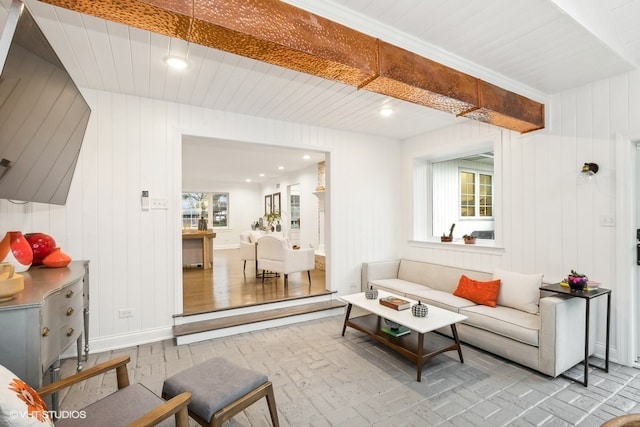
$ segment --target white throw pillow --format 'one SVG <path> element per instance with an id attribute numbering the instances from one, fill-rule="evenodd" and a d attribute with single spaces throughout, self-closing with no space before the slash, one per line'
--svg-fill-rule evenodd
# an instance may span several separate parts
<path id="1" fill-rule="evenodd" d="M 21 380 L 12 372 L 0 364 L 0 425 L 4 426 L 25 427 L 39 426 L 38 427 L 54 425 L 50 417 L 44 402 L 35 390 Z"/>
<path id="2" fill-rule="evenodd" d="M 543 274 L 526 274 L 497 269 L 493 273 L 493 279 L 500 279 L 501 281 L 497 302 L 498 305 L 514 308 L 523 311 L 534 314 L 538 313 L 539 309 L 539 300 L 540 292 L 539 288 L 542 284 Z"/>

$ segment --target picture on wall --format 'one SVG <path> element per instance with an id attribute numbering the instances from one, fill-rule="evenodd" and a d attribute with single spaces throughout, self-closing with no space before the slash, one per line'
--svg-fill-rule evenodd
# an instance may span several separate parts
<path id="1" fill-rule="evenodd" d="M 272 203 L 272 209 L 274 212 L 281 213 L 281 193 L 279 192 L 273 194 Z"/>
<path id="2" fill-rule="evenodd" d="M 272 209 L 272 195 L 266 195 L 265 198 L 265 215 L 271 213 Z"/>

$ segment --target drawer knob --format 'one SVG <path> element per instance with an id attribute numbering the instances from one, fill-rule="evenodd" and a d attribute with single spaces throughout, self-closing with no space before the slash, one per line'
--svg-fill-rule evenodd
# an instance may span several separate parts
<path id="1" fill-rule="evenodd" d="M 74 329 L 73 328 L 69 328 L 67 331 L 67 334 L 66 332 L 67 337 L 69 337 L 73 335 L 74 331 Z"/>
<path id="2" fill-rule="evenodd" d="M 72 290 L 68 290 L 66 293 L 66 297 L 69 298 L 70 298 L 74 295 L 74 291 Z"/>
<path id="3" fill-rule="evenodd" d="M 42 336 L 45 337 L 49 335 L 50 329 L 47 327 L 43 327 L 42 332 Z"/>
<path id="4" fill-rule="evenodd" d="M 71 316 L 74 312 L 74 309 L 71 307 L 67 309 L 66 314 L 67 316 Z"/>

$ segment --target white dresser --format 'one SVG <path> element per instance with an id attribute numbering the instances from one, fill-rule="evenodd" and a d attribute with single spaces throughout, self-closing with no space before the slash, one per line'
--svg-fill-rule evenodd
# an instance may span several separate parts
<path id="1" fill-rule="evenodd" d="M 75 342 L 77 346 L 78 360 L 78 370 L 82 369 L 81 363 L 83 351 L 86 359 L 88 351 L 89 279 L 89 261 L 73 261 L 67 267 L 59 268 L 33 267 L 24 273 L 24 290 L 9 301 L 0 303 L 0 363 L 12 371 L 31 386 L 37 388 L 58 378 L 59 356 Z M 85 345 L 83 349 L 83 333 Z"/>

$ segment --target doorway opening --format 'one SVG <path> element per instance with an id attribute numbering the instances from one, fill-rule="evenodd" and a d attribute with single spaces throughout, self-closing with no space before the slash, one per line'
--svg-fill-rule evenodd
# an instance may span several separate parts
<path id="1" fill-rule="evenodd" d="M 318 173 L 316 164 L 325 162 L 326 153 L 303 149 L 182 135 L 182 193 L 225 193 L 226 197 L 225 224 L 209 221 L 208 231 L 215 233 L 212 243 L 210 270 L 198 265 L 182 265 L 182 315 L 189 315 L 309 297 L 331 293 L 328 289 L 325 270 L 316 268 L 310 272 L 311 285 L 306 272 L 288 274 L 288 288 L 284 288 L 283 277 L 266 277 L 264 281 L 254 259 L 245 263 L 240 255 L 240 234 L 261 232 L 256 223 L 267 213 L 266 200 L 277 196 L 281 219 L 275 232 L 293 246 L 318 249 L 319 243 L 325 239 L 318 236 L 318 199 L 313 194 L 317 186 Z"/>

